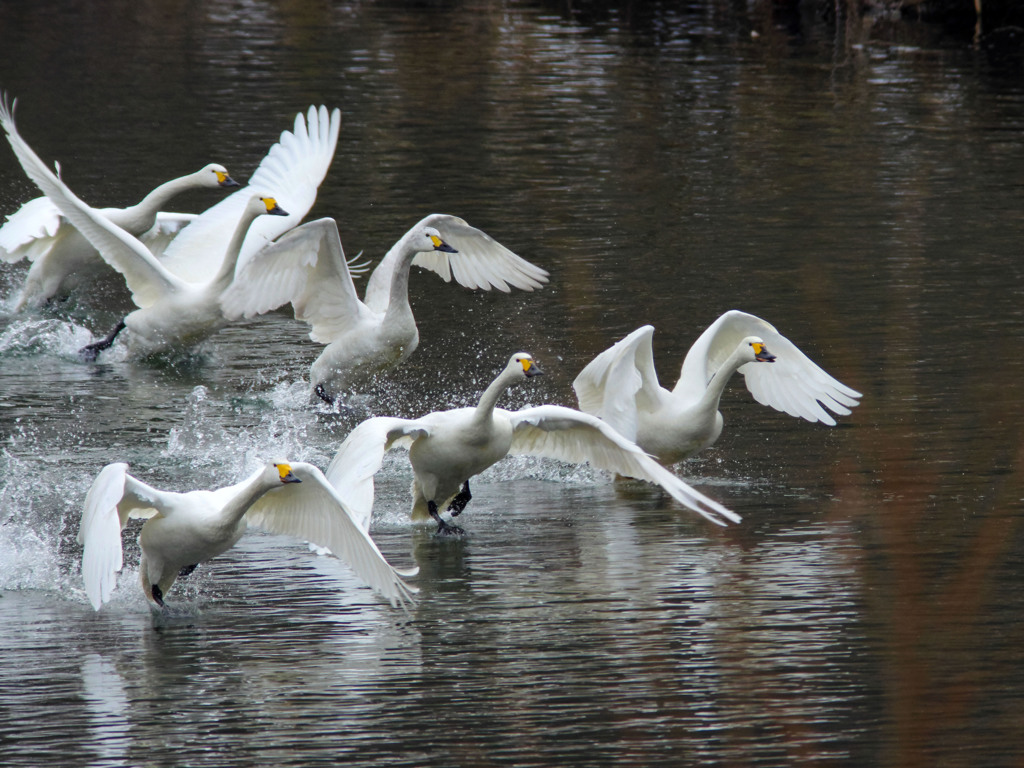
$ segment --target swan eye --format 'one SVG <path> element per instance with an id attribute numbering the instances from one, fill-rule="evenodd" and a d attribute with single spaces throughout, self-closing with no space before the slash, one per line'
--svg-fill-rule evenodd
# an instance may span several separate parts
<path id="1" fill-rule="evenodd" d="M 281 480 L 284 480 L 291 474 L 292 470 L 290 465 L 285 463 L 280 464 L 274 464 L 277 469 Z"/>

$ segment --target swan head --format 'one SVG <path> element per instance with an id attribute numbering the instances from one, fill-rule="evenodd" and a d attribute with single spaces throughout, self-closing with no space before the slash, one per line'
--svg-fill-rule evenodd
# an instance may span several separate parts
<path id="1" fill-rule="evenodd" d="M 539 375 L 544 375 L 540 367 L 533 359 L 529 353 L 519 352 L 512 356 L 506 368 L 510 372 L 518 377 L 525 378 L 530 378 Z"/>
<path id="2" fill-rule="evenodd" d="M 279 461 L 270 463 L 265 471 L 273 483 L 288 484 L 303 482 L 293 472 L 291 465 L 285 461 Z"/>
<path id="3" fill-rule="evenodd" d="M 743 339 L 741 346 L 744 356 L 748 358 L 749 362 L 775 362 L 776 356 L 770 353 L 765 343 L 761 338 L 754 336 L 750 336 Z"/>
<path id="4" fill-rule="evenodd" d="M 219 164 L 211 163 L 200 170 L 197 175 L 202 186 L 214 188 L 229 188 L 238 187 L 241 185 L 231 177 L 225 167 Z"/>
<path id="5" fill-rule="evenodd" d="M 259 215 L 270 215 L 287 216 L 289 213 L 279 206 L 275 198 L 264 196 L 255 196 L 250 200 L 248 205 L 252 213 Z"/>
<path id="6" fill-rule="evenodd" d="M 427 226 L 423 228 L 421 235 L 427 240 L 427 247 L 423 248 L 424 251 L 438 251 L 448 253 L 458 253 L 458 251 L 447 243 L 441 236 L 440 232 L 435 228 L 431 226 Z"/>

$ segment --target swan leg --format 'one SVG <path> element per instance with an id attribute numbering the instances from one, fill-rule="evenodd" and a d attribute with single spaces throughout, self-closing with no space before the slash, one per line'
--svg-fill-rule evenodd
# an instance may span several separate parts
<path id="1" fill-rule="evenodd" d="M 326 390 L 322 384 L 317 384 L 314 389 L 315 394 L 322 400 L 329 405 L 334 405 L 334 398 L 329 395 Z"/>
<path id="2" fill-rule="evenodd" d="M 161 588 L 156 584 L 151 584 L 151 593 L 154 600 L 161 608 L 165 608 L 166 605 L 163 599 L 163 594 Z"/>
<path id="3" fill-rule="evenodd" d="M 100 341 L 84 346 L 79 352 L 79 356 L 86 361 L 95 361 L 100 352 L 110 347 L 119 333 L 127 326 L 122 318 L 107 336 Z"/>
<path id="4" fill-rule="evenodd" d="M 178 574 L 178 578 L 186 577 L 192 573 L 198 566 L 198 563 L 194 564 L 188 565 L 180 569 Z"/>
<path id="5" fill-rule="evenodd" d="M 465 508 L 472 497 L 469 487 L 468 479 L 464 484 L 462 489 L 453 499 L 447 510 L 452 512 L 452 517 L 458 516 Z"/>
<path id="6" fill-rule="evenodd" d="M 464 533 L 464 530 L 457 526 L 451 525 L 447 523 L 441 518 L 436 504 L 432 499 L 427 502 L 430 516 L 438 523 L 438 527 L 437 534 L 442 535 L 460 535 Z"/>

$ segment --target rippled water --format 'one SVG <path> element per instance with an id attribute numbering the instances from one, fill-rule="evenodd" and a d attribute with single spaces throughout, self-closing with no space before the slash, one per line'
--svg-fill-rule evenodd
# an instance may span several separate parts
<path id="1" fill-rule="evenodd" d="M 417 272 L 410 282 L 422 343 L 410 361 L 337 413 L 307 405 L 308 367 L 319 351 L 285 312 L 231 326 L 182 364 L 158 367 L 129 363 L 118 349 L 97 365 L 80 364 L 74 352 L 118 317 L 117 292 L 21 316 L 9 310 L 25 266 L 0 265 L 0 744 L 5 765 L 651 765 L 656 764 L 1009 766 L 1021 764 L 1024 463 L 1019 406 L 1024 318 L 1018 220 L 1024 207 L 1024 89 L 1016 56 L 919 23 L 786 16 L 764 4 L 597 4 L 582 10 L 522 0 L 499 3 L 154 3 L 0 5 L 0 85 L 19 97 L 20 131 L 86 201 L 124 205 L 161 180 L 219 160 L 244 180 L 297 111 L 321 101 L 344 111 L 339 151 L 310 217 L 336 216 L 347 251 L 375 259 L 429 211 L 454 212 L 553 274 L 550 286 L 534 294 L 475 294 Z M 389 608 L 339 564 L 290 539 L 254 533 L 174 587 L 167 615 L 152 616 L 137 586 L 137 546 L 128 534 L 127 565 L 111 604 L 94 613 L 80 585 L 77 525 L 86 489 L 103 464 L 125 460 L 148 482 L 174 490 L 229 485 L 276 455 L 326 466 L 347 430 L 368 414 L 413 415 L 472 402 L 513 350 L 531 350 L 548 375 L 510 391 L 502 405 L 574 402 L 570 381 L 591 357 L 642 323 L 653 323 L 659 373 L 670 383 L 690 342 L 730 307 L 763 315 L 838 378 L 866 394 L 862 405 L 836 429 L 806 424 L 756 405 L 737 380 L 722 399 L 727 428 L 716 446 L 676 471 L 744 517 L 743 524 L 719 531 L 650 487 L 547 461 L 509 459 L 476 480 L 462 540 L 439 540 L 407 520 L 411 474 L 405 455 L 389 457 L 380 476 L 372 535 L 395 565 L 419 564 L 420 601 L 409 614 Z M 7 149 L 0 151 L 0 213 L 9 214 L 35 193 Z M 189 211 L 215 202 L 214 194 L 178 200 Z"/>

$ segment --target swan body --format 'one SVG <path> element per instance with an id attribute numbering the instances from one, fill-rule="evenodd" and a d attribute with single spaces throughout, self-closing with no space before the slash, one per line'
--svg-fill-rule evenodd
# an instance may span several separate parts
<path id="1" fill-rule="evenodd" d="M 511 287 L 532 291 L 547 282 L 548 272 L 526 261 L 458 217 L 433 213 L 416 224 L 391 248 L 369 278 L 364 299 L 360 302 L 345 258 L 336 222 L 328 217 L 300 226 L 261 251 L 239 274 L 221 302 L 227 318 L 252 317 L 291 302 L 296 318 L 311 325 L 310 338 L 326 346 L 311 368 L 311 383 L 315 392 L 330 403 L 339 394 L 408 359 L 419 343 L 419 335 L 408 297 L 408 283 L 411 265 L 421 266 L 471 289 L 511 291 Z"/>
<path id="2" fill-rule="evenodd" d="M 812 422 L 835 425 L 833 414 L 848 416 L 862 394 L 831 377 L 769 323 L 754 315 L 732 310 L 723 314 L 698 338 L 685 357 L 677 385 L 670 391 L 660 386 L 654 365 L 652 342 L 654 327 L 642 326 L 593 359 L 579 374 L 573 384 L 582 411 L 598 416 L 664 463 L 676 463 L 712 445 L 719 437 L 724 423 L 718 403 L 728 381 L 736 371 L 743 375 L 747 387 L 758 402 Z"/>
<path id="3" fill-rule="evenodd" d="M 373 502 L 373 477 L 380 468 L 386 451 L 396 447 L 407 447 L 414 474 L 412 514 L 413 520 L 435 519 L 440 533 L 460 531 L 442 520 L 439 512 L 446 505 L 457 516 L 470 500 L 469 479 L 508 455 L 535 455 L 573 463 L 589 462 L 602 469 L 659 484 L 680 503 L 719 525 L 740 521 L 736 514 L 687 485 L 600 419 L 563 406 L 543 405 L 512 412 L 495 407 L 498 400 L 509 387 L 541 372 L 529 354 L 517 352 L 483 393 L 477 406 L 432 413 L 417 419 L 375 417 L 362 422 L 347 437 L 325 473 L 330 483 L 344 490 L 358 520 L 367 527 Z"/>
<path id="4" fill-rule="evenodd" d="M 211 271 L 210 253 L 224 253 L 249 199 L 255 194 L 265 195 L 271 190 L 288 214 L 278 218 L 257 220 L 248 230 L 236 263 L 236 273 L 263 247 L 297 225 L 314 205 L 319 187 L 331 165 L 335 153 L 341 125 L 341 112 L 335 109 L 329 113 L 325 106 L 310 106 L 306 114 L 297 113 L 292 131 L 282 131 L 279 141 L 272 146 L 251 177 L 247 185 L 205 211 L 180 232 L 167 247 L 162 260 L 167 269 L 187 281 L 195 282 L 207 280 Z"/>
<path id="5" fill-rule="evenodd" d="M 145 597 L 162 608 L 163 598 L 180 574 L 232 548 L 249 526 L 302 539 L 326 549 L 348 564 L 363 581 L 396 606 L 412 600 L 416 589 L 402 580 L 415 575 L 418 569 L 400 570 L 390 566 L 362 526 L 355 521 L 347 504 L 315 465 L 279 461 L 268 463 L 243 482 L 213 491 L 201 490 L 179 493 L 157 489 L 130 475 L 127 463 L 111 463 L 101 470 L 87 494 L 77 540 L 83 547 L 82 574 L 87 596 L 96 610 L 109 601 L 123 563 L 121 532 L 129 518 L 147 518 L 138 537 L 142 552 L 139 573 Z"/>

